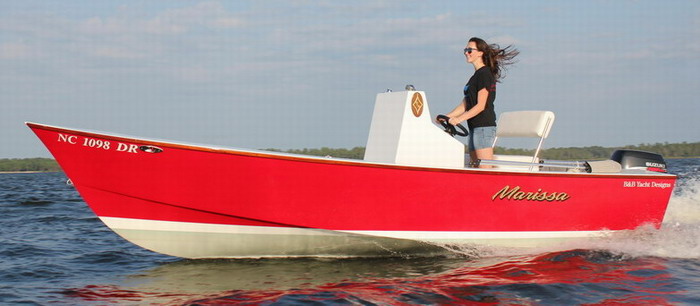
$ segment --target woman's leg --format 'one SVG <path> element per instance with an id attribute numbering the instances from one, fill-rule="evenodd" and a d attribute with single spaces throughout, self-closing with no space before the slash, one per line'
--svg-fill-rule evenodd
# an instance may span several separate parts
<path id="1" fill-rule="evenodd" d="M 493 148 L 488 147 L 490 148 L 478 149 L 474 151 L 475 159 L 472 160 L 492 160 L 493 158 Z M 490 165 L 479 165 L 479 168 L 491 168 L 494 166 Z"/>
<path id="2" fill-rule="evenodd" d="M 496 126 L 490 126 L 488 127 L 481 127 L 472 129 L 469 139 L 470 165 L 473 167 L 478 160 L 487 159 L 493 159 L 493 149 L 492 147 L 495 136 Z M 492 168 L 492 165 L 479 165 L 479 168 Z"/>
<path id="3" fill-rule="evenodd" d="M 469 163 L 469 167 L 476 167 L 475 163 L 478 159 L 478 158 L 475 151 L 471 150 L 469 152 L 470 159 Z"/>

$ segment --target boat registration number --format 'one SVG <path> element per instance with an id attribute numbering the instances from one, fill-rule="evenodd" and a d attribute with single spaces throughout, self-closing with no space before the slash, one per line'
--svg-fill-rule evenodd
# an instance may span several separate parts
<path id="1" fill-rule="evenodd" d="M 128 144 L 120 142 L 113 142 L 108 140 L 98 139 L 86 137 L 82 137 L 75 135 L 69 135 L 58 133 L 58 142 L 69 143 L 67 144 L 78 145 L 84 147 L 107 150 L 113 150 L 118 152 L 133 153 L 138 153 L 138 145 L 134 144 Z"/>

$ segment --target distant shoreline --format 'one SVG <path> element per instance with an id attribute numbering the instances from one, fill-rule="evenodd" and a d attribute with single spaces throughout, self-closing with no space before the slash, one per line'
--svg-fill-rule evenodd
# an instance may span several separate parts
<path id="1" fill-rule="evenodd" d="M 0 173 L 32 173 L 55 172 L 60 172 L 62 169 L 54 159 L 48 158 L 14 158 L 12 159 L 0 159 Z"/>
<path id="2" fill-rule="evenodd" d="M 539 158 L 547 160 L 600 160 L 609 159 L 614 150 L 621 149 L 639 150 L 661 154 L 665 159 L 700 158 L 700 142 L 684 143 L 668 143 L 642 144 L 634 146 L 614 147 L 601 147 L 597 146 L 587 147 L 547 148 L 540 151 Z M 63 172 L 59 164 L 52 158 L 0 158 L 0 173 L 32 173 Z M 351 149 L 323 147 L 319 149 L 300 149 L 282 150 L 270 148 L 262 150 L 314 156 L 331 156 L 337 158 L 343 158 L 363 160 L 366 147 L 355 147 Z M 533 155 L 535 150 L 531 149 L 518 149 L 497 147 L 493 149 L 496 154 L 509 155 Z"/>
<path id="3" fill-rule="evenodd" d="M 40 173 L 51 173 L 62 172 L 60 171 L 0 171 L 0 174 L 23 174 Z"/>

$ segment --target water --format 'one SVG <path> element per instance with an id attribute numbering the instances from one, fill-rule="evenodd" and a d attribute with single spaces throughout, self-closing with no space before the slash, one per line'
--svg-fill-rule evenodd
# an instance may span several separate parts
<path id="1" fill-rule="evenodd" d="M 106 228 L 90 211 L 62 173 L 22 174 L 0 174 L 0 304 L 118 305 L 173 304 L 213 305 L 230 304 L 399 305 L 403 304 L 566 305 L 578 304 L 597 305 L 622 304 L 635 305 L 700 304 L 700 159 L 669 160 L 670 171 L 680 176 L 662 230 L 643 228 L 599 241 L 579 241 L 552 248 L 521 251 L 487 248 L 457 248 L 454 255 L 430 258 L 335 259 L 187 260 L 152 253 L 128 243 Z"/>

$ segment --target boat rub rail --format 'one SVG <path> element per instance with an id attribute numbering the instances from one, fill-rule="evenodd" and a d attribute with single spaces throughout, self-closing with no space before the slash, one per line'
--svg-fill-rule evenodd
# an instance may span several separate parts
<path id="1" fill-rule="evenodd" d="M 518 172 L 500 171 L 493 169 L 457 168 L 437 168 L 365 162 L 360 160 L 334 159 L 307 156 L 284 153 L 276 153 L 257 151 L 252 151 L 229 148 L 219 148 L 144 139 L 138 139 L 127 136 L 119 136 L 98 132 L 89 132 L 41 124 L 25 122 L 31 128 L 55 132 L 63 135 L 66 139 L 70 138 L 77 144 L 86 140 L 79 139 L 75 136 L 81 136 L 85 138 L 100 139 L 104 141 L 113 141 L 127 145 L 126 152 L 134 153 L 132 149 L 144 145 L 158 146 L 162 148 L 166 148 L 195 151 L 264 158 L 271 158 L 299 162 L 358 166 L 376 168 L 386 168 L 400 170 L 445 172 L 452 173 L 483 173 L 522 176 L 549 176 L 582 178 L 583 177 L 613 177 L 618 178 L 622 177 L 639 178 L 640 174 L 610 173 L 603 174 L 593 173 L 567 173 L 527 172 Z M 671 174 L 643 174 L 647 179 L 666 179 L 676 176 Z M 90 143 L 88 139 L 88 148 Z M 102 149 L 105 149 L 103 144 Z"/>

